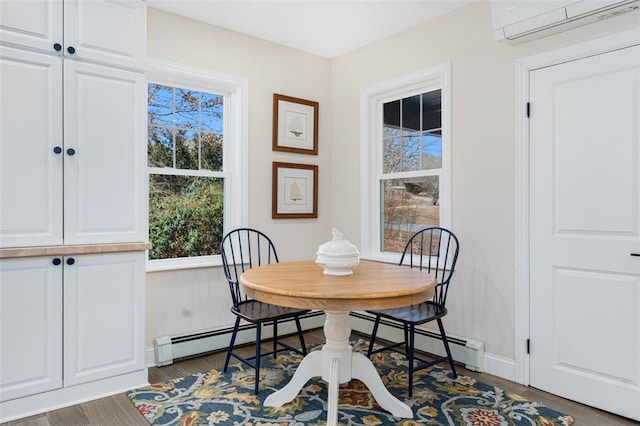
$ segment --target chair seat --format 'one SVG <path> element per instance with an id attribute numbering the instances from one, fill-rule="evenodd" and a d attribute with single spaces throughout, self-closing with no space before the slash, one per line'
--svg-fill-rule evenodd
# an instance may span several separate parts
<path id="1" fill-rule="evenodd" d="M 389 319 L 398 320 L 410 324 L 422 324 L 442 317 L 447 314 L 447 310 L 430 301 L 428 301 L 420 304 L 390 309 L 366 311 L 372 314 L 381 316 Z"/>
<path id="2" fill-rule="evenodd" d="M 306 310 L 279 306 L 254 300 L 249 300 L 242 302 L 236 307 L 231 307 L 231 312 L 247 321 L 254 323 L 268 322 L 285 318 L 295 315 L 301 315 L 311 311 L 310 310 Z"/>

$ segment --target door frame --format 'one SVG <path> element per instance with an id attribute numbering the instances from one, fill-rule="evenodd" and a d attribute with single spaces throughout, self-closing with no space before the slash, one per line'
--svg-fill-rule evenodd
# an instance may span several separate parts
<path id="1" fill-rule="evenodd" d="M 530 326 L 530 289 L 529 250 L 530 240 L 529 233 L 530 221 L 529 186 L 530 180 L 529 159 L 529 121 L 527 117 L 527 102 L 529 102 L 529 73 L 534 70 L 640 44 L 640 28 L 638 28 L 536 55 L 516 60 L 515 68 L 516 72 L 515 104 L 516 120 L 515 150 L 516 172 L 515 199 L 516 203 L 515 232 L 515 334 L 514 338 L 515 370 L 515 382 L 526 385 L 530 385 L 530 357 L 527 351 L 527 342 Z"/>

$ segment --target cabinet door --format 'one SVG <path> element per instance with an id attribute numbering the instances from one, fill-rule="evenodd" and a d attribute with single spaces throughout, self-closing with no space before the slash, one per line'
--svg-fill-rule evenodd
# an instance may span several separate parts
<path id="1" fill-rule="evenodd" d="M 69 57 L 77 57 L 84 60 L 96 61 L 118 66 L 144 70 L 146 57 L 146 3 L 140 0 L 108 0 L 96 1 L 74 0 L 65 0 L 64 16 L 64 25 L 65 55 Z M 71 46 L 76 53 L 68 54 Z"/>
<path id="2" fill-rule="evenodd" d="M 62 104 L 62 59 L 53 56 L 4 47 L 0 47 L 0 162 L 0 247 L 18 247 L 62 244 L 62 169 L 63 165 Z"/>
<path id="3" fill-rule="evenodd" d="M 64 244 L 106 243 L 147 241 L 146 114 L 146 83 L 144 74 L 115 69 L 98 65 L 66 60 L 64 72 L 65 95 L 64 122 L 65 145 L 64 168 Z"/>
<path id="4" fill-rule="evenodd" d="M 65 258 L 64 304 L 64 383 L 66 387 L 144 369 L 145 267 L 145 252 L 125 253 L 85 255 Z"/>
<path id="5" fill-rule="evenodd" d="M 2 337 L 0 348 L 0 401 L 5 401 L 62 387 L 62 265 L 57 261 L 58 265 L 53 264 L 54 257 L 7 259 L 0 260 L 0 333 Z"/>
<path id="6" fill-rule="evenodd" d="M 55 52 L 54 47 L 56 43 L 62 48 L 63 42 L 63 2 L 56 0 L 1 0 L 0 5 L 0 40 L 4 43 L 23 46 L 46 51 Z"/>

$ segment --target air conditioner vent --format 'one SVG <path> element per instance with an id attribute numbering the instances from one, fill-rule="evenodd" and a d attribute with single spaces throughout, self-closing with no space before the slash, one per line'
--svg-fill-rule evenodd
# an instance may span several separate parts
<path id="1" fill-rule="evenodd" d="M 639 0 L 589 0 L 524 2 L 516 0 L 492 0 L 492 9 L 493 27 L 496 40 L 516 44 L 540 38 L 594 22 L 618 16 L 627 13 L 637 11 L 640 7 Z"/>

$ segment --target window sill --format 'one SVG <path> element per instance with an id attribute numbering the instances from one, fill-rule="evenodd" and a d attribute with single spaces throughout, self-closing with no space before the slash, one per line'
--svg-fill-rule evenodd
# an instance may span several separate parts
<path id="1" fill-rule="evenodd" d="M 222 266 L 221 256 L 217 255 L 218 256 L 206 256 L 191 258 L 161 259 L 163 260 L 147 260 L 146 265 L 146 272 L 152 272 L 171 271 L 201 268 L 217 267 Z"/>

